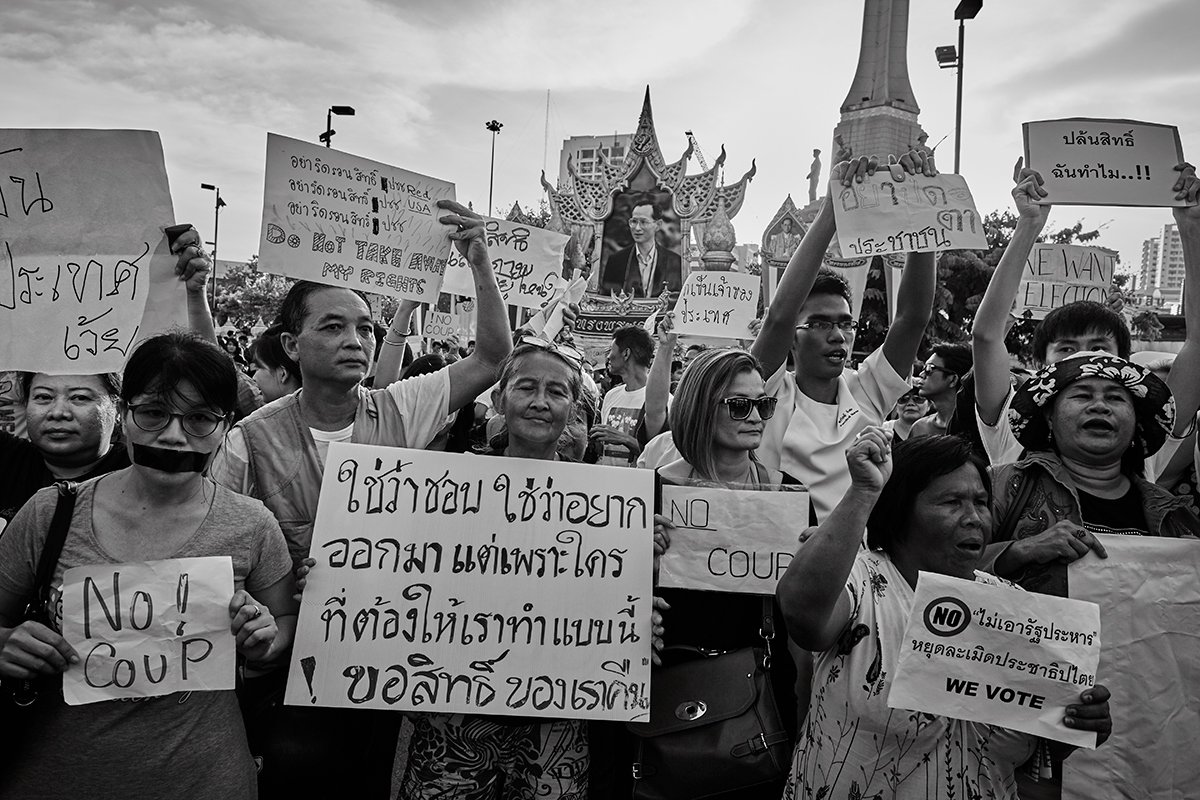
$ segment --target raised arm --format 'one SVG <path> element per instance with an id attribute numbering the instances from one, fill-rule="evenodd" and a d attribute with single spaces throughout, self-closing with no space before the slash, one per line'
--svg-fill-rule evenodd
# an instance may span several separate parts
<path id="1" fill-rule="evenodd" d="M 777 593 L 790 638 L 803 649 L 815 652 L 829 649 L 838 639 L 852 611 L 845 587 L 857 554 L 860 550 L 869 515 L 891 473 L 890 438 L 881 428 L 867 427 L 845 454 L 851 477 L 851 486 L 836 507 L 805 541 L 778 584 Z"/>
<path id="2" fill-rule="evenodd" d="M 410 334 L 413 315 L 419 305 L 418 301 L 403 298 L 399 304 L 396 312 L 384 337 L 375 373 L 374 388 L 384 388 L 399 379 L 404 366 L 404 355 L 407 338 Z"/>
<path id="3" fill-rule="evenodd" d="M 1047 194 L 1040 174 L 1030 168 L 1022 170 L 1020 158 L 1013 171 L 1018 183 L 1011 192 L 1018 211 L 1018 225 L 991 278 L 974 319 L 972 330 L 972 344 L 977 406 L 980 418 L 985 424 L 994 425 L 998 420 L 1002 406 L 1010 390 L 1009 358 L 1004 342 L 1007 331 L 1007 321 L 1021 281 L 1026 259 L 1047 221 L 1051 206 L 1039 203 Z"/>
<path id="4" fill-rule="evenodd" d="M 189 330 L 208 341 L 217 342 L 215 327 L 206 291 L 212 261 L 202 248 L 200 233 L 192 226 L 170 242 L 170 251 L 177 256 L 175 274 L 185 287 Z"/>
<path id="5" fill-rule="evenodd" d="M 438 202 L 439 207 L 450 212 L 438 220 L 444 224 L 456 225 L 459 230 L 449 235 L 470 266 L 475 281 L 477 323 L 476 348 L 470 356 L 455 362 L 449 366 L 450 394 L 449 411 L 455 411 L 473 401 L 498 379 L 499 367 L 512 349 L 507 312 L 487 251 L 483 220 L 478 214 L 453 201 L 443 200 Z"/>
<path id="6" fill-rule="evenodd" d="M 645 424 L 647 440 L 661 433 L 666 423 L 670 393 L 671 368 L 677 340 L 677 336 L 673 329 L 673 312 L 668 312 L 660 323 L 656 335 L 658 343 L 648 375 L 645 396 Z"/>
<path id="7" fill-rule="evenodd" d="M 1197 203 L 1200 195 L 1200 180 L 1193 165 L 1184 163 L 1175 167 L 1181 174 L 1175 185 L 1177 199 L 1187 199 L 1190 206 L 1172 208 L 1182 244 L 1185 273 L 1183 303 L 1186 331 L 1185 341 L 1173 364 L 1168 382 L 1174 397 L 1177 413 L 1174 434 L 1179 437 L 1187 433 L 1200 406 L 1200 207 Z"/>

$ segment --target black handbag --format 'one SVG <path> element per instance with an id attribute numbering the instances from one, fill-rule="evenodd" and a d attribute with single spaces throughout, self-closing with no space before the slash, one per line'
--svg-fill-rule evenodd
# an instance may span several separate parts
<path id="1" fill-rule="evenodd" d="M 781 790 L 790 768 L 791 743 L 776 704 L 769 673 L 771 641 L 775 630 L 770 597 L 764 598 L 762 635 L 764 646 L 716 653 L 690 647 L 667 647 L 662 656 L 673 663 L 656 670 L 652 679 L 649 723 L 629 723 L 628 728 L 637 738 L 637 756 L 633 766 L 634 800 L 699 800 L 703 798 L 732 798 L 754 788 Z"/>

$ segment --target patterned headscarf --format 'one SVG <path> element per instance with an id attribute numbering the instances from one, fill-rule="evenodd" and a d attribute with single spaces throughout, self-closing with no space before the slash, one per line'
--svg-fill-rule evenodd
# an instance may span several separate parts
<path id="1" fill-rule="evenodd" d="M 1161 448 L 1175 421 L 1175 404 L 1170 390 L 1164 382 L 1143 366 L 1104 352 L 1095 351 L 1079 353 L 1048 366 L 1038 372 L 1016 391 L 1009 408 L 1009 419 L 1015 436 L 1027 450 L 1050 450 L 1050 430 L 1044 411 L 1055 396 L 1072 383 L 1089 378 L 1108 379 L 1122 386 L 1130 393 L 1135 411 L 1135 440 L 1140 441 L 1146 456 L 1152 455 Z"/>

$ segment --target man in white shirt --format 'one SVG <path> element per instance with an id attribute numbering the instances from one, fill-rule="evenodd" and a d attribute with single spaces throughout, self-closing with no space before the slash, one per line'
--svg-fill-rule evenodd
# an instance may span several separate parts
<path id="1" fill-rule="evenodd" d="M 642 449 L 634 433 L 644 412 L 646 389 L 650 366 L 654 352 L 654 344 L 650 333 L 640 326 L 629 326 L 616 331 L 607 358 L 607 367 L 610 375 L 621 378 L 623 383 L 615 386 L 605 394 L 601 407 L 600 422 L 588 433 L 592 441 L 604 448 L 598 463 L 613 466 L 632 466 Z"/>
<path id="2" fill-rule="evenodd" d="M 768 467 L 781 470 L 807 485 L 817 521 L 824 519 L 842 497 L 850 482 L 844 451 L 866 426 L 880 425 L 899 397 L 911 389 L 905 377 L 909 373 L 932 308 L 935 277 L 933 253 L 910 253 L 900 282 L 897 309 L 882 348 L 867 357 L 858 372 L 844 369 L 852 352 L 857 322 L 850 313 L 850 292 L 845 280 L 831 271 L 821 269 L 821 261 L 835 232 L 834 211 L 827 199 L 789 262 L 751 351 L 759 359 L 768 378 L 765 391 L 779 400 L 779 410 L 768 423 L 756 457 Z M 931 156 L 912 151 L 890 167 L 895 181 L 903 181 L 905 174 L 937 174 Z M 875 172 L 876 160 L 864 157 L 835 165 L 830 185 L 850 185 L 856 176 Z M 786 372 L 785 361 L 790 350 L 795 362 L 795 375 Z"/>

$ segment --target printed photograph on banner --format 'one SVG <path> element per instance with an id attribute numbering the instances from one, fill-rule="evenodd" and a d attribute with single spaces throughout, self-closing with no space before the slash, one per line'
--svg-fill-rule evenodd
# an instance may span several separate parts
<path id="1" fill-rule="evenodd" d="M 748 325 L 756 316 L 761 279 L 758 275 L 730 272 L 695 271 L 687 276 L 675 305 L 675 330 L 679 335 L 706 336 L 738 339 L 752 336 Z"/>
<path id="2" fill-rule="evenodd" d="M 659 561 L 659 587 L 736 593 L 773 595 L 779 580 L 789 565 L 797 545 L 796 520 L 808 520 L 808 493 L 798 487 L 786 487 L 774 492 L 726 489 L 701 486 L 662 485 L 661 512 L 674 524 L 669 547 Z"/>
<path id="3" fill-rule="evenodd" d="M 353 289 L 428 302 L 436 302 L 450 250 L 450 227 L 437 222 L 446 213 L 437 207 L 437 200 L 456 198 L 452 183 L 306 142 L 268 133 L 264 201 L 258 267 L 261 271 Z"/>
<path id="4" fill-rule="evenodd" d="M 922 571 L 918 578 L 912 610 L 901 641 L 900 652 L 888 696 L 888 707 L 995 725 L 1084 748 L 1096 748 L 1096 733 L 1068 728 L 1062 723 L 1067 705 L 1078 703 L 1081 693 L 1095 685 L 1101 646 L 1100 610 L 1096 604 L 1027 592 L 1009 585 L 964 580 Z"/>
<path id="5" fill-rule="evenodd" d="M 334 442 L 329 449 L 311 547 L 316 564 L 307 576 L 285 701 L 292 705 L 632 721 L 646 721 L 649 713 L 652 582 L 653 472 L 570 463 L 435 452 Z"/>
<path id="6" fill-rule="evenodd" d="M 988 249 L 982 221 L 965 180 L 960 175 L 942 174 L 933 177 L 906 174 L 903 181 L 896 181 L 886 167 L 850 187 L 831 182 L 829 189 L 836 219 L 838 243 L 845 258 L 907 252 L 925 252 L 950 249 Z"/>
<path id="7" fill-rule="evenodd" d="M 1106 305 L 1119 254 L 1108 248 L 1038 243 L 1034 245 L 1026 260 L 1025 269 L 1014 303 L 1013 315 L 1041 320 L 1049 311 L 1077 301 L 1091 301 Z"/>
<path id="8" fill-rule="evenodd" d="M 1099 205 L 1145 207 L 1184 206 L 1186 200 L 1176 200 L 1173 187 L 1179 175 L 1173 168 L 1184 159 L 1178 128 L 1174 126 L 1118 119 L 1071 118 L 1023 123 L 1025 161 L 1028 166 L 1039 171 L 1045 182 L 1043 188 L 1049 193 L 1044 202 L 1056 205 Z"/>
<path id="9" fill-rule="evenodd" d="M 76 374 L 119 372 L 136 342 L 143 338 L 142 322 L 153 276 L 159 273 L 175 289 L 174 264 L 164 230 L 175 222 L 161 144 L 157 132 L 126 130 L 8 130 L 0 132 L 0 369 Z"/>
<path id="10" fill-rule="evenodd" d="M 535 227 L 488 217 L 485 224 L 488 250 L 501 293 L 507 305 L 529 308 L 540 308 L 551 296 L 558 284 L 558 278 L 562 271 L 564 253 L 569 236 Z M 474 275 L 468 264 L 455 248 L 451 248 L 442 289 L 445 293 L 470 297 L 475 297 Z"/>
<path id="11" fill-rule="evenodd" d="M 62 586 L 62 634 L 82 660 L 63 673 L 63 694 L 68 706 L 118 699 L 159 696 L 180 692 L 234 689 L 236 640 L 230 630 L 229 603 L 235 591 L 232 560 L 227 556 L 171 559 L 127 564 L 105 564 L 67 569 Z"/>
<path id="12" fill-rule="evenodd" d="M 1095 752 L 1076 752 L 1063 765 L 1063 800 L 1123 800 L 1130 797 L 1186 799 L 1200 783 L 1200 761 L 1195 756 L 1195 743 L 1200 740 L 1200 673 L 1200 628 L 1196 624 L 1200 608 L 1200 543 L 1196 539 L 1096 534 L 1108 554 L 1106 560 L 1090 556 L 1072 562 L 1067 569 L 1071 597 L 1099 604 L 1105 635 L 1097 674 L 1113 695 L 1109 702 L 1114 723 L 1111 737 Z"/>

